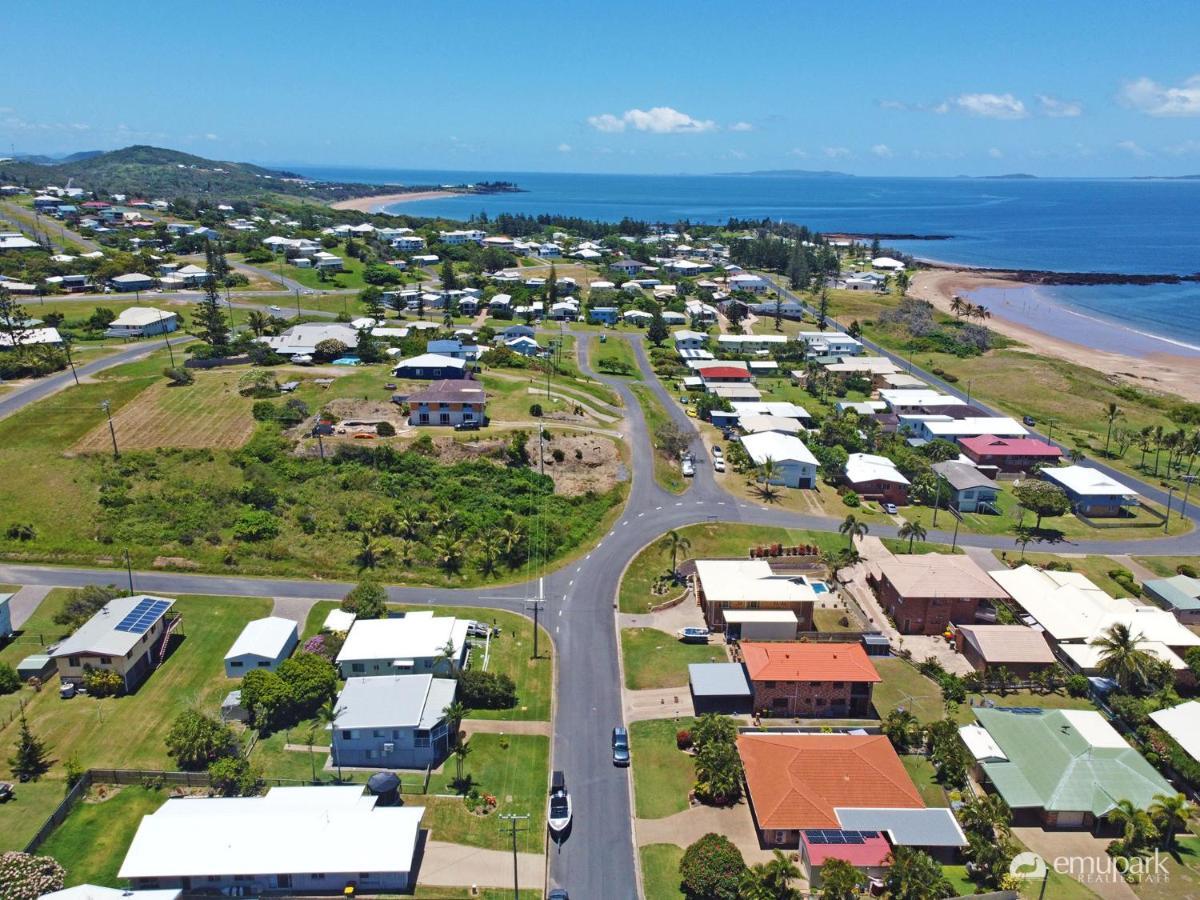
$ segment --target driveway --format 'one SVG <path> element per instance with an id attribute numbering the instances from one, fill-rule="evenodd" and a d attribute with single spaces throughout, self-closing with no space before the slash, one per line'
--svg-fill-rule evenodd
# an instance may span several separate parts
<path id="1" fill-rule="evenodd" d="M 489 850 L 427 839 L 418 872 L 418 883 L 424 886 L 471 887 L 511 889 L 513 884 L 513 854 L 507 851 Z M 519 885 L 522 889 L 535 889 L 540 891 L 545 880 L 546 857 L 542 854 L 517 853 L 517 870 Z M 481 822 L 481 827 L 498 827 L 498 822 Z"/>
<path id="2" fill-rule="evenodd" d="M 738 847 L 748 865 L 769 861 L 772 857 L 772 851 L 761 848 L 749 804 L 743 800 L 734 806 L 725 808 L 696 805 L 684 811 L 664 818 L 650 819 L 639 818 L 635 820 L 636 842 L 638 846 L 661 843 L 673 844 L 685 848 L 709 832 L 723 835 Z"/>
<path id="3" fill-rule="evenodd" d="M 1111 839 L 1098 838 L 1085 831 L 1054 831 L 1031 827 L 1013 828 L 1013 835 L 1029 849 L 1038 854 L 1052 867 L 1056 858 L 1063 857 L 1070 858 L 1076 874 L 1072 876 L 1105 900 L 1136 900 L 1137 895 L 1123 879 L 1109 870 L 1111 858 L 1107 856 L 1105 850 Z"/>
<path id="4" fill-rule="evenodd" d="M 19 630 L 30 617 L 52 588 L 47 586 L 33 586 L 27 585 L 19 588 L 13 595 L 9 602 L 12 628 Z"/>
<path id="5" fill-rule="evenodd" d="M 626 723 L 645 720 L 687 718 L 695 716 L 694 707 L 689 687 L 685 687 L 642 690 L 623 690 L 623 712 Z"/>

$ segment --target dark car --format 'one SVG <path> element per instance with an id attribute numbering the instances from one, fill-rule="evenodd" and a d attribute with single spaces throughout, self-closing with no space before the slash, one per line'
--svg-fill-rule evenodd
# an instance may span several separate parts
<path id="1" fill-rule="evenodd" d="M 560 888 L 556 888 L 549 891 L 546 895 L 546 900 L 569 900 L 568 892 L 564 889 Z"/>
<path id="2" fill-rule="evenodd" d="M 1022 420 L 1024 425 L 1028 427 L 1034 427 L 1036 423 L 1034 418 L 1029 415 L 1025 415 Z"/>
<path id="3" fill-rule="evenodd" d="M 627 730 L 623 727 L 614 727 L 612 733 L 612 751 L 614 764 L 620 766 L 626 766 L 630 764 L 630 750 Z"/>
<path id="4" fill-rule="evenodd" d="M 480 422 L 477 420 L 471 420 L 458 423 L 453 427 L 457 431 L 470 431 L 479 430 L 480 426 Z"/>

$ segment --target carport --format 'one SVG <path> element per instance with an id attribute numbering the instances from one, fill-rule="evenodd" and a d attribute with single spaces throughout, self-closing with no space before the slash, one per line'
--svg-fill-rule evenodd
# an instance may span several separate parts
<path id="1" fill-rule="evenodd" d="M 694 708 L 697 715 L 709 712 L 732 714 L 750 713 L 751 709 L 751 690 L 743 666 L 739 663 L 696 663 L 689 665 L 689 676 Z"/>

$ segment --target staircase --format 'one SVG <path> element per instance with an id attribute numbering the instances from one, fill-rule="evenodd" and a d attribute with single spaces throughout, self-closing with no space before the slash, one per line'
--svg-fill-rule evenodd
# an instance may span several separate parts
<path id="1" fill-rule="evenodd" d="M 182 615 L 178 615 L 170 620 L 166 624 L 156 660 L 155 667 L 160 666 L 163 662 L 167 653 L 171 636 L 176 629 L 182 622 Z"/>

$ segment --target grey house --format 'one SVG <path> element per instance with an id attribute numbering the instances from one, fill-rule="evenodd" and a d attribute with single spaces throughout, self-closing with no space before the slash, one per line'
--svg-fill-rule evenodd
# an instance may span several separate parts
<path id="1" fill-rule="evenodd" d="M 962 513 L 982 511 L 994 514 L 998 512 L 996 504 L 999 491 L 999 487 L 996 482 L 989 478 L 972 465 L 955 460 L 949 460 L 932 465 L 933 471 L 944 481 L 943 491 L 948 490 L 948 505 Z"/>
<path id="2" fill-rule="evenodd" d="M 336 703 L 340 712 L 332 728 L 332 752 L 335 765 L 383 768 L 422 768 L 439 765 L 449 751 L 451 742 L 450 727 L 443 712 L 454 700 L 458 681 L 448 678 L 436 678 L 431 675 L 391 675 L 349 678 Z"/>

